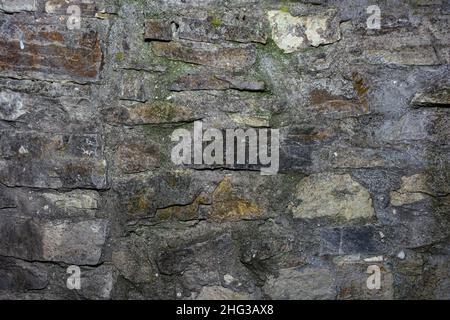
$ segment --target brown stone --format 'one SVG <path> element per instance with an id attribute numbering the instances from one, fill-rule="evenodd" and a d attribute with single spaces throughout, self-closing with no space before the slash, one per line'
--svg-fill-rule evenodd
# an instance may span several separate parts
<path id="1" fill-rule="evenodd" d="M 132 142 L 128 141 L 128 143 L 119 146 L 115 154 L 116 162 L 117 165 L 120 170 L 125 173 L 136 173 L 145 171 L 151 168 L 157 167 L 159 163 L 160 157 L 159 151 L 157 146 L 143 141 Z"/>
<path id="2" fill-rule="evenodd" d="M 114 123 L 118 123 L 128 125 L 155 124 L 172 123 L 186 121 L 190 121 L 195 119 L 192 110 L 184 106 L 164 101 L 153 101 L 153 102 L 138 104 L 131 106 L 123 106 L 113 107 L 102 110 L 102 112 L 107 122 Z"/>
<path id="3" fill-rule="evenodd" d="M 197 197 L 195 199 L 192 203 L 185 205 L 178 205 L 170 206 L 166 208 L 158 209 L 156 212 L 156 219 L 167 219 L 188 220 L 197 219 L 199 218 L 198 214 L 199 206 L 204 204 L 208 204 L 207 194 L 202 193 Z"/>
<path id="4" fill-rule="evenodd" d="M 97 32 L 91 31 L 83 31 L 69 32 L 65 29 L 59 30 L 44 24 L 28 24 L 14 20 L 15 28 L 10 28 L 0 34 L 0 72 L 10 76 L 51 80 L 68 80 L 81 83 L 90 82 L 97 80 L 102 60 L 102 52 Z"/>
<path id="5" fill-rule="evenodd" d="M 256 59 L 256 51 L 254 45 L 250 44 L 241 45 L 228 43 L 217 44 L 189 41 L 183 40 L 185 41 L 173 42 L 153 42 L 152 45 L 153 51 L 157 56 L 161 56 L 173 60 L 178 60 L 190 63 L 199 64 L 222 69 L 235 70 L 243 69 L 249 67 L 255 63 Z"/>

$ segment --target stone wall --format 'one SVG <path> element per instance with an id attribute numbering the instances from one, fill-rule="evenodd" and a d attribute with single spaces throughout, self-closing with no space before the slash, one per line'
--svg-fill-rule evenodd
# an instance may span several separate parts
<path id="1" fill-rule="evenodd" d="M 450 2 L 445 0 L 405 0 L 379 1 L 381 29 L 369 27 L 374 1 L 328 0 L 279 1 L 259 0 L 0 0 L 0 299 L 376 299 L 450 299 L 450 114 Z M 263 175 L 251 165 L 175 165 L 171 160 L 171 133 L 178 128 L 192 129 L 195 120 L 202 120 L 204 128 L 272 128 L 280 131 L 280 167 L 277 175 Z M 68 266 L 81 267 L 81 290 L 70 290 L 66 284 Z M 369 289 L 367 269 L 374 264 L 380 270 L 381 288 Z"/>

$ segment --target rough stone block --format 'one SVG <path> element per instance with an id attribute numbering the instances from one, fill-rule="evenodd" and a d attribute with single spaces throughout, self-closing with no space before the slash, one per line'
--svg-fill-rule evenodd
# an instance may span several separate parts
<path id="1" fill-rule="evenodd" d="M 76 222 L 65 220 L 42 220 L 26 218 L 11 217 L 7 217 L 0 222 L 0 244 L 0 255 L 4 255 L 34 261 L 46 261 L 63 262 L 78 265 L 95 265 L 99 263 L 101 258 L 108 230 L 108 221 L 99 219 Z"/>
<path id="2" fill-rule="evenodd" d="M 27 11 L 32 12 L 37 10 L 37 4 L 38 6 L 37 0 L 0 0 L 0 10 L 10 13 L 14 13 L 23 11 Z"/>
<path id="3" fill-rule="evenodd" d="M 215 68 L 231 70 L 239 70 L 247 68 L 253 65 L 256 60 L 256 54 L 255 47 L 251 44 L 240 45 L 228 43 L 216 44 L 183 40 L 176 42 L 152 42 L 153 53 L 158 56 L 165 57 L 172 60 L 180 60 L 185 62 L 209 66 Z"/>
<path id="4" fill-rule="evenodd" d="M 102 189 L 107 187 L 107 165 L 101 154 L 101 143 L 96 135 L 76 135 L 44 134 L 33 132 L 23 132 L 1 131 L 0 136 L 0 182 L 10 186 L 26 186 L 40 188 L 73 188 L 82 187 Z"/>
<path id="5" fill-rule="evenodd" d="M 298 268 L 284 269 L 279 270 L 279 276 L 270 276 L 263 288 L 266 295 L 268 295 L 271 299 L 280 300 L 286 299 L 289 300 L 319 300 L 334 299 L 336 293 L 334 287 L 334 281 L 329 269 L 307 267 L 302 269 Z"/>
<path id="6" fill-rule="evenodd" d="M 267 35 L 265 32 L 265 20 L 263 16 L 254 15 L 241 12 L 231 12 L 220 16 L 205 15 L 198 17 L 184 17 L 181 19 L 178 34 L 180 38 L 195 41 L 216 42 L 224 40 L 246 43 L 251 42 L 266 43 Z"/>
<path id="7" fill-rule="evenodd" d="M 83 83 L 97 81 L 102 61 L 102 50 L 98 33 L 92 30 L 82 30 L 71 32 L 65 28 L 64 24 L 51 25 L 51 21 L 44 21 L 31 19 L 19 22 L 18 18 L 12 17 L 3 22 L 0 26 L 0 71 L 4 74 L 12 77 L 51 80 L 66 80 Z"/>
<path id="8" fill-rule="evenodd" d="M 334 43 L 340 39 L 340 32 L 339 21 L 335 10 L 330 10 L 326 12 L 313 15 L 296 17 L 287 12 L 273 10 L 268 12 L 268 17 L 272 31 L 272 38 L 280 49 L 287 53 L 292 53 L 311 46 L 316 47 L 320 45 Z"/>
<path id="9" fill-rule="evenodd" d="M 368 226 L 333 228 L 326 228 L 321 231 L 321 254 L 339 255 L 346 254 L 356 254 L 360 253 L 365 254 L 378 254 L 383 252 L 386 248 L 386 244 L 383 239 L 383 235 L 377 231 L 375 227 L 371 225 L 366 225 Z"/>
<path id="10" fill-rule="evenodd" d="M 308 219 L 321 217 L 342 218 L 348 220 L 362 218 L 369 218 L 374 217 L 375 213 L 372 204 L 372 200 L 368 191 L 357 182 L 352 179 L 350 175 L 346 174 L 342 175 L 322 173 L 307 177 L 298 183 L 296 193 L 296 198 L 300 201 L 299 205 L 293 207 L 294 218 L 308 218 Z"/>
<path id="11" fill-rule="evenodd" d="M 159 19 L 150 19 L 145 21 L 145 32 L 144 36 L 146 40 L 155 40 L 168 41 L 172 40 L 172 24 L 168 21 L 163 20 Z"/>

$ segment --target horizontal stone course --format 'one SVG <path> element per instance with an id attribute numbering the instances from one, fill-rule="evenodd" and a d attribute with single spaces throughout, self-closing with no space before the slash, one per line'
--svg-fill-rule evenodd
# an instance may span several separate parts
<path id="1" fill-rule="evenodd" d="M 16 257 L 30 261 L 44 261 L 61 262 L 78 265 L 95 265 L 99 263 L 101 258 L 108 231 L 108 221 L 99 219 L 78 222 L 67 220 L 48 220 L 12 217 L 5 217 L 0 223 L 0 238 L 2 245 L 0 248 L 0 256 Z"/>
<path id="2" fill-rule="evenodd" d="M 255 47 L 250 44 L 241 45 L 224 43 L 220 44 L 215 44 L 204 42 L 198 42 L 185 40 L 181 40 L 177 42 L 152 42 L 152 48 L 155 55 L 168 58 L 168 59 L 203 65 L 220 69 L 233 70 L 240 70 L 252 66 L 256 60 L 256 54 Z"/>

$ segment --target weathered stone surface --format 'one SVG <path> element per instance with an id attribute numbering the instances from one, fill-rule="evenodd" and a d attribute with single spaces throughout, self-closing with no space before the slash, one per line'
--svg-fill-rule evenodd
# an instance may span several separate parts
<path id="1" fill-rule="evenodd" d="M 375 257 L 370 257 L 363 259 L 357 255 L 355 259 L 351 257 L 347 259 L 339 257 L 334 259 L 336 266 L 337 285 L 338 289 L 337 299 L 342 300 L 362 299 L 365 300 L 371 299 L 376 300 L 392 300 L 394 297 L 394 280 L 392 271 L 388 263 L 383 260 L 383 256 Z M 367 280 L 373 273 L 369 267 L 370 266 L 376 266 L 380 271 L 380 285 L 379 289 L 369 289 L 367 283 L 371 281 Z M 375 259 L 375 261 L 370 261 L 370 259 Z M 376 260 L 381 259 L 381 261 Z"/>
<path id="2" fill-rule="evenodd" d="M 231 113 L 233 114 L 229 114 L 229 116 L 236 124 L 241 125 L 253 127 L 269 127 L 270 125 L 270 116 L 268 115 L 243 115 L 235 113 Z"/>
<path id="3" fill-rule="evenodd" d="M 131 236 L 126 239 L 120 239 L 116 245 L 116 249 L 112 254 L 112 262 L 115 268 L 117 268 L 122 276 L 126 279 L 135 283 L 146 283 L 154 281 L 157 281 L 159 275 L 156 264 L 155 264 L 147 259 L 148 255 L 147 252 L 142 251 L 142 247 L 146 247 L 147 243 L 138 237 Z"/>
<path id="4" fill-rule="evenodd" d="M 100 19 L 105 17 L 110 10 L 106 10 L 104 1 L 82 0 L 72 0 L 71 4 L 80 7 L 80 17 L 88 17 L 92 18 L 95 17 Z M 44 0 L 44 9 L 47 14 L 62 16 L 68 16 L 72 14 L 72 11 L 68 11 L 68 3 L 64 0 Z M 41 1 L 37 0 L 35 1 Z"/>
<path id="5" fill-rule="evenodd" d="M 171 86 L 171 91 L 181 91 L 204 90 L 225 90 L 230 89 L 230 83 L 219 79 L 213 75 L 193 74 L 189 74 L 181 77 L 174 82 Z"/>
<path id="6" fill-rule="evenodd" d="M 222 90 L 233 89 L 245 91 L 265 91 L 265 84 L 263 81 L 259 81 L 230 76 L 197 74 L 189 74 L 181 77 L 174 82 L 171 87 L 172 92 L 173 91 L 207 90 Z"/>
<path id="7" fill-rule="evenodd" d="M 157 124 L 184 122 L 195 120 L 195 116 L 193 110 L 185 106 L 172 103 L 168 101 L 156 101 L 140 104 L 136 104 L 129 107 L 123 106 L 108 108 L 102 110 L 102 114 L 104 115 L 107 122 L 128 125 Z"/>
<path id="8" fill-rule="evenodd" d="M 62 194 L 54 193 L 43 193 L 42 195 L 47 199 L 55 206 L 60 209 L 67 210 L 67 211 L 80 209 L 85 210 L 95 210 L 98 208 L 99 196 L 96 191 L 85 191 L 78 190 Z"/>
<path id="9" fill-rule="evenodd" d="M 372 15 L 356 0 L 329 1 L 313 0 L 288 2 L 228 0 L 145 0 L 69 0 L 0 0 L 0 299 L 448 299 L 450 295 L 450 218 L 449 73 L 450 7 L 447 1 L 386 1 L 381 4 L 381 29 L 370 29 Z M 277 175 L 261 176 L 260 167 L 249 163 L 177 165 L 171 161 L 172 134 L 177 128 L 192 131 L 193 122 L 201 120 L 205 129 L 280 129 L 280 169 Z M 81 290 L 69 290 L 66 285 L 68 264 L 81 266 Z M 368 290 L 369 265 L 380 267 L 381 289 Z M 80 29 L 75 23 L 73 5 L 80 7 Z"/>
<path id="10" fill-rule="evenodd" d="M 48 275 L 44 266 L 36 263 L 30 263 L 23 261 L 10 258 L 2 258 L 0 260 L 0 290 L 14 291 L 37 290 L 44 289 L 48 284 Z"/>
<path id="11" fill-rule="evenodd" d="M 15 208 L 17 205 L 15 197 L 11 194 L 12 193 L 2 186 L 0 186 L 0 209 Z"/>
<path id="12" fill-rule="evenodd" d="M 251 42 L 266 43 L 267 35 L 265 32 L 265 21 L 261 17 L 239 12 L 230 12 L 220 16 L 210 16 L 206 15 L 196 18 L 182 18 L 180 22 L 180 28 L 178 34 L 180 38 L 190 40 L 199 41 L 214 42 L 224 40 L 240 42 L 246 43 Z"/>
<path id="13" fill-rule="evenodd" d="M 170 188 L 175 192 L 181 193 L 189 186 L 189 195 L 184 194 L 182 199 L 178 198 L 159 206 L 156 211 L 156 218 L 164 220 L 178 220 L 185 221 L 201 219 L 206 219 L 212 221 L 225 223 L 246 220 L 255 220 L 264 219 L 270 217 L 273 213 L 272 205 L 267 200 L 267 194 L 281 196 L 281 192 L 278 188 L 279 181 L 266 181 L 260 178 L 257 173 L 236 178 L 229 176 L 225 176 L 221 174 L 212 173 L 207 175 L 184 176 L 180 174 L 177 178 L 181 180 Z M 280 199 L 279 203 L 273 205 L 283 207 L 285 200 Z M 158 200 L 162 195 L 158 193 L 152 196 Z M 166 181 L 167 177 L 161 177 Z M 154 207 L 149 205 L 147 208 Z"/>
<path id="14" fill-rule="evenodd" d="M 449 184 L 439 184 L 435 177 L 431 174 L 422 172 L 409 176 L 405 176 L 401 178 L 401 184 L 400 188 L 395 190 L 390 193 L 391 205 L 396 206 L 400 206 L 410 204 L 434 197 L 442 197 L 442 201 L 450 192 Z"/>
<path id="15" fill-rule="evenodd" d="M 14 122 L 15 128 L 23 130 L 32 130 L 56 133 L 95 133 L 99 131 L 99 120 L 97 116 L 95 108 L 97 104 L 96 98 L 93 94 L 94 90 L 88 86 L 80 85 L 72 83 L 48 82 L 44 81 L 22 80 L 7 78 L 0 78 L 0 120 L 2 120 Z"/>
<path id="16" fill-rule="evenodd" d="M 71 264 L 82 265 L 94 265 L 99 263 L 102 254 L 103 246 L 106 240 L 108 222 L 100 219 L 77 222 L 73 222 L 68 220 L 41 220 L 26 218 L 15 218 L 10 217 L 3 219 L 0 223 L 0 244 L 0 255 L 22 258 L 28 260 L 64 262 Z"/>
<path id="17" fill-rule="evenodd" d="M 10 186 L 26 186 L 40 188 L 58 188 L 63 187 L 68 188 L 87 187 L 101 189 L 108 187 L 106 175 L 107 167 L 106 160 L 102 159 L 99 137 L 95 135 L 78 135 L 44 134 L 33 132 L 22 132 L 2 131 L 0 137 L 0 182 Z"/>
<path id="18" fill-rule="evenodd" d="M 384 239 L 383 233 L 380 233 L 376 228 L 371 225 L 366 225 L 368 226 L 354 227 L 331 228 L 321 230 L 321 254 L 328 255 L 356 254 L 360 253 L 365 254 L 377 254 L 381 253 L 385 250 L 386 246 Z"/>
<path id="19" fill-rule="evenodd" d="M 160 152 L 158 146 L 148 141 L 142 141 L 136 140 L 134 141 L 129 141 L 128 143 L 118 146 L 115 156 L 116 156 L 116 164 L 121 171 L 125 173 L 136 173 L 145 171 L 159 166 L 160 162 Z"/>
<path id="20" fill-rule="evenodd" d="M 115 279 L 115 275 L 113 270 L 110 266 L 106 265 L 102 265 L 94 269 L 88 270 L 82 270 L 81 287 L 80 294 L 87 299 L 99 300 L 103 300 L 110 299 Z"/>
<path id="21" fill-rule="evenodd" d="M 13 121 L 19 119 L 23 115 L 27 112 L 24 110 L 22 101 L 18 99 L 20 99 L 20 94 L 12 91 L 7 90 L 0 93 L 0 118 L 9 121 Z"/>
<path id="22" fill-rule="evenodd" d="M 37 9 L 37 0 L 0 0 L 0 10 L 10 13 L 12 13 L 24 11 L 36 11 Z"/>
<path id="23" fill-rule="evenodd" d="M 252 44 L 239 45 L 228 43 L 216 44 L 183 40 L 185 41 L 165 43 L 167 42 L 153 42 L 152 45 L 153 52 L 158 56 L 165 57 L 174 60 L 180 60 L 186 62 L 222 69 L 233 70 L 238 70 L 250 67 L 256 62 L 256 55 L 255 48 Z"/>
<path id="24" fill-rule="evenodd" d="M 399 28 L 400 29 L 393 28 L 385 32 L 378 35 L 369 36 L 361 40 L 362 44 L 360 46 L 363 50 L 363 55 L 366 59 L 375 64 L 389 64 L 429 66 L 441 64 L 449 58 L 443 53 L 448 45 L 450 39 L 444 31 L 438 31 L 446 22 L 438 20 L 432 23 L 426 22 L 422 25 L 416 28 L 411 27 Z M 430 35 L 430 29 L 433 30 Z"/>
<path id="25" fill-rule="evenodd" d="M 196 298 L 196 300 L 250 300 L 251 298 L 249 294 L 243 293 L 235 292 L 229 289 L 223 287 L 217 286 L 211 286 L 209 287 L 203 287 L 199 294 Z"/>
<path id="26" fill-rule="evenodd" d="M 70 264 L 83 265 L 94 265 L 99 263 L 102 255 L 103 245 L 105 244 L 108 228 L 108 222 L 104 220 L 91 220 L 79 222 L 61 221 L 53 221 L 42 223 L 42 233 L 43 259 L 50 261 L 63 261 Z"/>
<path id="27" fill-rule="evenodd" d="M 300 204 L 292 207 L 294 218 L 306 218 L 308 219 L 322 217 L 331 217 L 347 219 L 370 218 L 375 215 L 370 195 L 368 191 L 357 182 L 352 179 L 350 175 L 346 174 L 341 175 L 337 174 L 321 173 L 304 178 L 297 186 L 295 195 Z"/>
<path id="28" fill-rule="evenodd" d="M 20 91 L 12 91 L 8 89 L 1 89 L 0 94 L 0 120 L 10 121 L 24 129 L 41 130 L 48 132 L 60 133 L 62 125 L 64 128 L 64 132 L 79 132 L 94 133 L 98 131 L 97 122 L 93 108 L 94 103 L 85 93 L 81 92 L 78 97 L 76 93 L 72 96 L 67 96 L 63 94 L 63 88 L 54 82 L 54 90 L 60 90 L 60 97 L 50 97 L 43 95 L 25 93 Z M 74 85 L 71 89 L 75 92 L 82 90 Z M 33 84 L 27 83 L 31 86 Z"/>
<path id="29" fill-rule="evenodd" d="M 99 75 L 102 59 L 102 53 L 99 36 L 95 31 L 81 31 L 74 33 L 59 28 L 55 28 L 45 22 L 37 23 L 33 20 L 28 22 L 14 20 L 18 18 L 12 18 L 0 24 L 0 42 L 2 50 L 0 52 L 0 70 L 3 74 L 18 78 L 26 78 L 50 80 L 67 80 L 82 83 L 96 81 Z"/>
<path id="30" fill-rule="evenodd" d="M 172 23 L 161 19 L 150 19 L 145 21 L 145 32 L 144 36 L 146 40 L 157 40 L 168 41 L 172 40 Z"/>
<path id="31" fill-rule="evenodd" d="M 311 46 L 316 47 L 320 45 L 333 43 L 340 39 L 340 34 L 339 21 L 336 15 L 336 12 L 332 10 L 322 13 L 316 15 L 295 17 L 288 12 L 274 10 L 268 12 L 268 17 L 272 31 L 272 37 L 278 47 L 286 53 L 292 53 Z"/>
<path id="32" fill-rule="evenodd" d="M 394 206 L 400 206 L 406 204 L 417 202 L 427 198 L 427 194 L 429 193 L 425 176 L 418 174 L 412 176 L 406 177 L 402 177 L 402 183 L 401 188 L 395 191 L 391 192 L 390 196 L 391 198 L 391 204 Z"/>
<path id="33" fill-rule="evenodd" d="M 450 107 L 450 87 L 444 87 L 442 88 L 437 88 L 429 90 L 425 92 L 419 93 L 416 94 L 410 104 L 414 107 Z"/>
<path id="34" fill-rule="evenodd" d="M 334 280 L 329 270 L 321 268 L 308 267 L 303 269 L 294 268 L 288 269 L 283 269 L 279 270 L 279 276 L 270 276 L 263 288 L 266 295 L 267 295 L 272 299 L 281 300 L 285 299 L 294 300 L 315 300 L 334 299 L 336 294 L 334 287 Z"/>
<path id="35" fill-rule="evenodd" d="M 208 233 L 213 230 L 206 231 L 202 226 L 195 229 L 194 241 L 191 245 L 186 245 L 178 242 L 187 236 L 184 230 L 171 235 L 176 236 L 177 248 L 162 251 L 157 260 L 158 268 L 160 272 L 159 276 L 168 275 L 181 277 L 181 280 L 177 286 L 178 299 L 183 296 L 187 297 L 212 298 L 225 295 L 239 299 L 249 298 L 248 292 L 254 292 L 256 288 L 254 284 L 251 280 L 251 272 L 239 262 L 239 249 L 230 234 L 226 233 L 220 234 L 210 234 L 210 240 L 204 241 L 201 238 L 205 231 Z M 228 279 L 230 275 L 237 280 L 226 283 L 225 278 Z M 217 250 L 222 254 L 216 255 Z M 172 240 L 167 239 L 172 243 Z"/>
<path id="36" fill-rule="evenodd" d="M 237 190 L 233 188 L 230 177 L 225 177 L 220 183 L 214 191 L 212 197 L 212 207 L 211 218 L 217 220 L 233 220 L 248 219 L 260 217 L 264 214 L 263 209 L 251 201 L 246 199 L 240 195 L 239 195 Z"/>
<path id="37" fill-rule="evenodd" d="M 120 89 L 120 99 L 138 102 L 145 102 L 151 99 L 158 97 L 158 92 L 157 85 L 154 85 L 155 79 L 159 78 L 153 74 L 149 73 L 142 74 L 142 72 L 135 70 L 127 70 L 122 72 L 121 78 Z"/>

